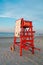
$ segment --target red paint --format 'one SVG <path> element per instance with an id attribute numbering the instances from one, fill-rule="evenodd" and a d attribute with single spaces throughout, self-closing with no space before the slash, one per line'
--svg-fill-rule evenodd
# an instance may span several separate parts
<path id="1" fill-rule="evenodd" d="M 20 56 L 22 56 L 22 51 L 23 49 L 28 50 L 31 48 L 32 50 L 32 54 L 34 54 L 34 50 L 36 49 L 39 50 L 41 49 L 35 48 L 34 43 L 34 35 L 35 31 L 33 31 L 32 21 L 27 21 L 23 20 L 23 17 L 21 20 L 21 26 L 20 39 L 20 43 L 16 42 L 16 38 L 18 37 L 14 37 L 14 45 L 16 45 L 20 47 Z M 26 29 L 27 27 L 28 29 L 29 30 Z M 18 22 L 19 22 L 19 21 L 18 20 Z"/>

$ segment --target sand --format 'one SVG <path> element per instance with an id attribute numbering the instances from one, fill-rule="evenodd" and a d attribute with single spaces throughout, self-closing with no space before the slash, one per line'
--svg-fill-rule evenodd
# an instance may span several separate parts
<path id="1" fill-rule="evenodd" d="M 35 49 L 35 54 L 34 55 L 29 51 L 27 51 L 23 50 L 23 56 L 20 56 L 19 53 L 19 47 L 16 47 L 15 51 L 13 52 L 12 53 L 9 47 L 10 47 L 10 46 L 13 42 L 13 38 L 0 38 L 0 65 L 43 65 L 43 36 L 39 36 L 35 37 L 35 41 L 34 39 L 35 46 L 41 49 L 40 51 L 36 50 Z"/>

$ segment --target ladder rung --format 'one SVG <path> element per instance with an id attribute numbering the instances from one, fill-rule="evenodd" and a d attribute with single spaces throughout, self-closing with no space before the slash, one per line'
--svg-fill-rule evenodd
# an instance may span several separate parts
<path id="1" fill-rule="evenodd" d="M 33 42 L 33 40 L 21 40 L 25 43 L 26 42 Z"/>
<path id="2" fill-rule="evenodd" d="M 23 36 L 23 35 L 20 37 L 27 38 L 35 36 L 33 35 L 27 35 Z"/>
<path id="3" fill-rule="evenodd" d="M 25 31 L 25 33 L 35 33 L 35 31 Z M 19 32 L 22 33 L 24 33 L 24 31 Z"/>

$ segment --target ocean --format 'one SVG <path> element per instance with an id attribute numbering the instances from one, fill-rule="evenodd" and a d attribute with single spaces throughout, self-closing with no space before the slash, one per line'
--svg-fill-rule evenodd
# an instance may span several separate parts
<path id="1" fill-rule="evenodd" d="M 0 32 L 0 37 L 14 37 L 14 33 L 10 32 Z"/>
<path id="2" fill-rule="evenodd" d="M 0 32 L 0 48 L 6 48 L 10 47 L 11 44 L 13 44 L 13 38 L 14 40 L 13 36 L 14 38 L 14 33 L 2 32 Z"/>
<path id="3" fill-rule="evenodd" d="M 14 33 L 12 32 L 0 32 L 0 38 L 5 37 L 14 37 Z M 39 33 L 41 34 L 38 33 L 33 34 L 36 36 L 43 36 L 43 34 Z"/>

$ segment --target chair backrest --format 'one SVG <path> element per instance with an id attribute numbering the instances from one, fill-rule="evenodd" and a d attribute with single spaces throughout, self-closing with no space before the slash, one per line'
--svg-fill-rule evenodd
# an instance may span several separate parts
<path id="1" fill-rule="evenodd" d="M 20 37 L 20 32 L 22 29 L 20 28 L 30 28 L 28 27 L 32 28 L 32 21 L 27 21 L 22 18 L 22 19 L 17 20 L 16 22 L 15 31 L 15 35 L 16 37 Z"/>
<path id="2" fill-rule="evenodd" d="M 32 27 L 32 21 L 27 21 L 22 19 L 21 22 L 21 26 L 24 27 Z"/>

